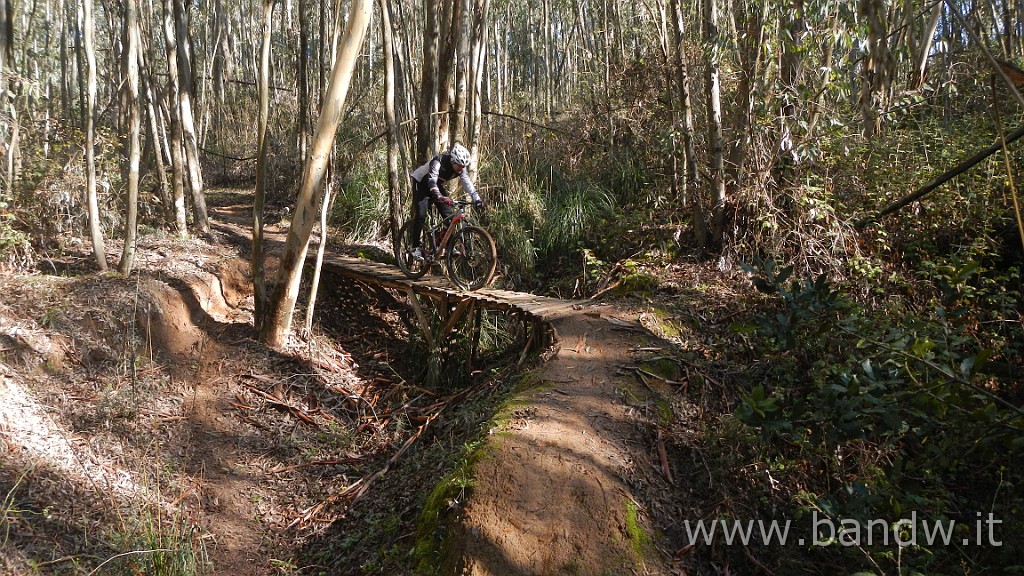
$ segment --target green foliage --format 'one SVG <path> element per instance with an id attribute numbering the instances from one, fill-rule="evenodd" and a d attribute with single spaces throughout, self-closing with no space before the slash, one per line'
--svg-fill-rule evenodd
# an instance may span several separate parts
<path id="1" fill-rule="evenodd" d="M 454 470 L 441 480 L 430 494 L 419 517 L 416 535 L 416 542 L 413 552 L 416 572 L 423 574 L 440 574 L 446 563 L 451 561 L 447 547 L 451 524 L 468 495 L 468 491 L 473 485 L 473 466 L 489 453 L 485 439 L 478 439 L 463 445 L 462 455 Z"/>
<path id="2" fill-rule="evenodd" d="M 991 512 L 1001 521 L 1000 534 L 1010 535 L 1024 529 L 1024 497 L 1006 489 L 1024 483 L 1024 444 L 1018 441 L 1024 425 L 1022 413 L 999 399 L 1012 393 L 1013 387 L 986 374 L 985 365 L 994 351 L 980 346 L 972 316 L 963 312 L 953 313 L 937 305 L 933 315 L 895 317 L 871 313 L 845 298 L 822 278 L 801 282 L 790 279 L 791 269 L 766 265 L 748 268 L 758 289 L 773 296 L 779 310 L 761 316 L 759 333 L 771 347 L 764 350 L 772 367 L 761 382 L 742 395 L 734 417 L 760 433 L 769 456 L 787 469 L 814 469 L 815 473 L 801 481 L 807 488 L 792 500 L 802 502 L 791 512 L 796 518 L 814 511 L 834 518 L 899 520 L 913 513 L 930 521 L 949 519 L 973 527 L 977 511 Z M 1003 546 L 950 547 L 935 543 L 901 550 L 902 569 L 933 570 L 966 562 L 992 566 L 1017 566 L 1024 549 L 1004 538 Z M 970 265 L 959 268 L 943 268 L 944 298 L 961 298 L 978 267 Z M 873 567 L 894 561 L 892 550 L 881 547 L 854 549 L 835 546 L 828 552 L 852 558 L 864 555 Z"/>
<path id="3" fill-rule="evenodd" d="M 340 229 L 348 241 L 355 242 L 368 242 L 380 239 L 385 233 L 384 227 L 390 219 L 388 186 L 383 173 L 374 165 L 372 169 L 366 164 L 358 164 L 337 189 L 337 194 L 331 213 L 331 225 Z"/>

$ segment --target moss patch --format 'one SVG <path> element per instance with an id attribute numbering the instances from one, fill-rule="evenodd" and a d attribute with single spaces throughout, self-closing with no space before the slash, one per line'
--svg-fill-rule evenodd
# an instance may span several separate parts
<path id="1" fill-rule="evenodd" d="M 639 519 L 639 507 L 633 500 L 626 499 L 626 532 L 631 546 L 634 552 L 639 556 L 644 556 L 650 544 L 650 537 L 644 530 L 640 524 Z"/>
<path id="2" fill-rule="evenodd" d="M 461 508 L 474 483 L 473 470 L 476 464 L 490 453 L 492 447 L 486 440 L 482 439 L 465 445 L 464 454 L 457 467 L 440 481 L 428 497 L 417 523 L 416 542 L 413 552 L 415 571 L 419 574 L 440 574 L 443 567 L 451 565 L 455 560 L 453 551 L 447 544 L 452 525 L 458 521 Z"/>

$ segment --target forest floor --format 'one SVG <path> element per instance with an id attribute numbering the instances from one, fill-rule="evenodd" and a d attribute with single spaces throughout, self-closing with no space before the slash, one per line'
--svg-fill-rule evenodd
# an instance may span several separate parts
<path id="1" fill-rule="evenodd" d="M 312 332 L 301 331 L 302 309 L 296 312 L 296 337 L 285 351 L 271 351 L 254 340 L 247 248 L 227 219 L 245 225 L 230 194 L 212 213 L 222 219 L 210 241 L 143 236 L 132 276 L 95 273 L 84 243 L 64 245 L 60 257 L 40 260 L 36 272 L 0 274 L 0 543 L 0 572 L 7 574 L 151 574 L 162 561 L 222 575 L 411 573 L 452 566 L 467 574 L 682 574 L 687 561 L 678 537 L 682 517 L 701 517 L 691 478 L 702 474 L 679 457 L 687 420 L 721 399 L 722 391 L 696 384 L 695 367 L 711 357 L 716 326 L 706 316 L 729 316 L 723 296 L 736 296 L 727 278 L 702 264 L 661 271 L 663 289 L 590 305 L 554 323 L 559 341 L 533 365 L 518 366 L 516 354 L 496 356 L 458 384 L 430 388 L 417 380 L 424 368 L 411 351 L 402 302 L 340 278 L 324 277 Z M 112 242 L 107 257 L 114 263 L 120 253 Z"/>

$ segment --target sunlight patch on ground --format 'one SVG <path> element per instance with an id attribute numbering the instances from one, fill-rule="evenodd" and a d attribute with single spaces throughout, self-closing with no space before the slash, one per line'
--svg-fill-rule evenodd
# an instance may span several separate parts
<path id="1" fill-rule="evenodd" d="M 38 403 L 17 382 L 5 376 L 0 376 L 0 439 L 4 448 L 5 458 L 10 457 L 14 464 L 22 466 L 43 466 L 62 474 L 69 480 L 87 489 L 92 488 L 127 499 L 143 498 L 153 500 L 145 488 L 136 483 L 129 472 L 100 461 L 88 448 L 88 442 L 70 433 L 52 420 L 46 413 L 45 408 Z"/>

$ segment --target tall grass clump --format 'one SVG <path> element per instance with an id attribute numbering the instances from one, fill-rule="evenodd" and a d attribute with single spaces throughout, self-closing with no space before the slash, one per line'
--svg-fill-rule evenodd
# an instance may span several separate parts
<path id="1" fill-rule="evenodd" d="M 542 226 L 538 232 L 538 244 L 544 259 L 556 261 L 571 255 L 584 245 L 588 239 L 601 235 L 608 220 L 613 215 L 615 202 L 611 194 L 596 185 L 584 182 L 559 182 L 559 186 L 552 186 L 545 198 L 545 218 Z"/>
<path id="2" fill-rule="evenodd" d="M 370 162 L 357 163 L 338 185 L 336 191 L 337 195 L 331 211 L 331 224 L 339 229 L 344 239 L 351 242 L 373 242 L 385 235 L 387 222 L 389 221 L 389 201 L 386 174 L 377 169 L 378 164 Z"/>
<path id="3" fill-rule="evenodd" d="M 520 285 L 534 274 L 537 251 L 535 240 L 535 230 L 542 224 L 544 215 L 544 204 L 537 181 L 518 174 L 514 175 L 510 165 L 505 164 L 501 179 L 507 183 L 506 187 L 491 194 L 489 201 L 492 207 L 486 218 L 486 227 L 495 239 L 498 248 L 501 273 L 509 285 Z"/>
<path id="4" fill-rule="evenodd" d="M 97 567 L 97 573 L 133 575 L 142 574 L 149 576 L 195 576 L 213 573 L 213 567 L 208 557 L 202 536 L 194 525 L 185 516 L 175 515 L 166 518 L 158 512 L 142 512 L 140 517 L 131 522 L 123 522 L 119 534 L 115 535 L 116 540 L 122 542 L 122 547 L 129 550 L 107 560 L 105 566 Z"/>

